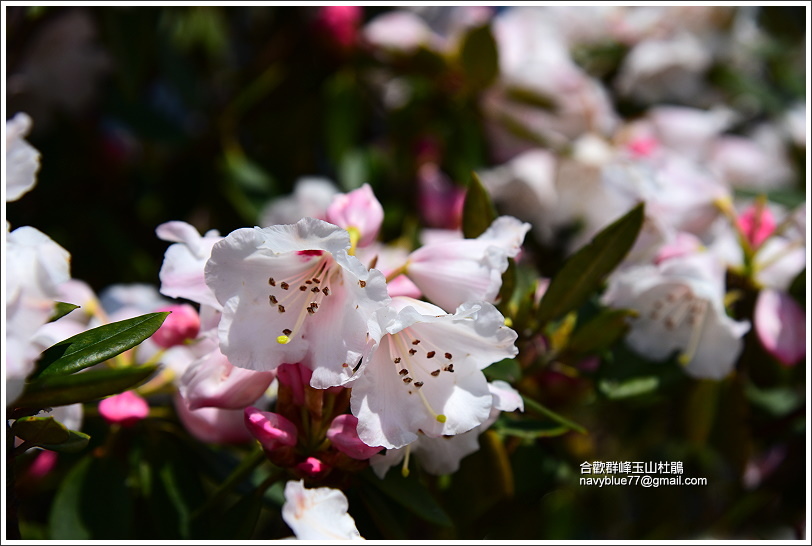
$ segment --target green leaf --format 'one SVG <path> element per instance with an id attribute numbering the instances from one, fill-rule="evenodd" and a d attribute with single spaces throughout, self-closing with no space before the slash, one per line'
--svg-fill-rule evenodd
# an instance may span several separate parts
<path id="1" fill-rule="evenodd" d="M 426 488 L 415 478 L 404 478 L 397 469 L 391 469 L 382 481 L 368 469 L 360 474 L 387 496 L 423 520 L 445 527 L 453 526 L 452 520 Z"/>
<path id="2" fill-rule="evenodd" d="M 519 363 L 516 359 L 510 358 L 494 363 L 484 369 L 483 372 L 489 380 L 502 380 L 511 383 L 518 381 L 521 377 L 522 371 Z"/>
<path id="3" fill-rule="evenodd" d="M 556 102 L 552 97 L 542 94 L 537 90 L 532 88 L 515 85 L 510 85 L 505 90 L 505 98 L 514 102 L 548 111 L 554 111 L 556 108 Z"/>
<path id="4" fill-rule="evenodd" d="M 622 260 L 634 244 L 642 225 L 644 217 L 644 204 L 640 203 L 628 213 L 610 225 L 594 237 L 592 241 L 572 255 L 552 279 L 539 305 L 538 320 L 543 323 L 558 318 L 580 306 L 592 292 L 598 289 L 605 276 L 609 274 Z"/>
<path id="5" fill-rule="evenodd" d="M 467 190 L 463 208 L 462 229 L 465 238 L 475 238 L 484 233 L 496 217 L 496 211 L 491 199 L 487 191 L 476 173 L 472 173 L 472 179 Z"/>
<path id="6" fill-rule="evenodd" d="M 646 376 L 644 377 L 637 377 L 625 380 L 618 380 L 606 379 L 599 381 L 598 388 L 608 399 L 619 399 L 642 395 L 655 391 L 659 387 L 660 383 L 658 376 Z"/>
<path id="7" fill-rule="evenodd" d="M 213 526 L 212 533 L 207 539 L 236 540 L 248 540 L 252 538 L 263 504 L 262 495 L 263 491 L 257 490 L 251 494 L 243 496 L 221 516 L 218 519 L 217 525 Z"/>
<path id="8" fill-rule="evenodd" d="M 634 315 L 635 311 L 624 309 L 609 309 L 600 313 L 575 330 L 569 340 L 568 350 L 580 355 L 600 352 L 607 349 L 625 334 L 628 329 L 627 318 Z"/>
<path id="9" fill-rule="evenodd" d="M 57 320 L 68 314 L 74 310 L 80 308 L 80 306 L 64 302 L 56 302 L 55 305 L 53 314 L 50 318 L 48 322 L 52 322 Z"/>
<path id="10" fill-rule="evenodd" d="M 55 496 L 49 517 L 50 537 L 61 540 L 97 540 L 132 539 L 131 533 L 133 520 L 133 503 L 127 485 L 127 475 L 118 460 L 109 458 L 99 458 L 89 455 L 77 463 L 63 479 Z"/>
<path id="11" fill-rule="evenodd" d="M 58 444 L 41 444 L 38 446 L 48 450 L 63 453 L 75 453 L 84 449 L 88 444 L 90 439 L 89 435 L 79 431 L 69 430 L 69 438 L 65 441 Z"/>
<path id="12" fill-rule="evenodd" d="M 806 305 L 806 268 L 804 268 L 793 280 L 788 290 L 789 293 L 803 309 Z"/>
<path id="13" fill-rule="evenodd" d="M 539 414 L 543 415 L 560 424 L 572 430 L 574 430 L 582 434 L 586 434 L 587 430 L 583 427 L 547 408 L 538 402 L 525 395 L 521 395 L 527 409 L 531 410 Z"/>
<path id="14" fill-rule="evenodd" d="M 565 434 L 572 430 L 570 427 L 533 420 L 500 420 L 495 423 L 494 428 L 499 434 L 516 437 L 529 440 L 546 437 L 553 437 Z"/>
<path id="15" fill-rule="evenodd" d="M 12 426 L 12 433 L 17 437 L 31 444 L 37 445 L 46 444 L 59 444 L 68 440 L 70 436 L 68 429 L 61 423 L 57 421 L 51 416 L 30 416 L 17 419 Z"/>
<path id="16" fill-rule="evenodd" d="M 134 347 L 148 338 L 160 327 L 169 313 L 163 312 L 146 314 L 122 321 L 104 325 L 78 334 L 56 344 L 45 350 L 37 363 L 37 372 L 32 376 L 34 379 L 75 373 L 83 369 L 104 361 Z"/>
<path id="17" fill-rule="evenodd" d="M 499 69 L 497 45 L 490 28 L 490 24 L 471 28 L 463 37 L 459 55 L 459 62 L 468 81 L 474 89 L 482 89 L 491 84 L 498 77 Z"/>
<path id="18" fill-rule="evenodd" d="M 72 375 L 51 376 L 38 379 L 27 383 L 24 392 L 15 403 L 15 407 L 34 407 L 39 408 L 66 405 L 97 400 L 104 397 L 122 392 L 143 382 L 155 372 L 158 366 L 141 366 L 129 368 L 95 370 Z"/>

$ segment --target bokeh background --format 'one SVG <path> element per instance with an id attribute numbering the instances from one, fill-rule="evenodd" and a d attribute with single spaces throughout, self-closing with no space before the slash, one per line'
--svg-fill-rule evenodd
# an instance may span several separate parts
<path id="1" fill-rule="evenodd" d="M 325 176 L 345 192 L 369 182 L 387 212 L 381 238 L 388 241 L 422 227 L 443 227 L 448 218 L 433 218 L 421 203 L 427 191 L 418 182 L 423 164 L 434 163 L 454 187 L 465 188 L 472 172 L 500 165 L 504 154 L 488 129 L 477 76 L 429 49 L 407 56 L 386 56 L 359 37 L 365 24 L 395 7 L 364 7 L 345 35 L 331 27 L 317 7 L 6 7 L 6 118 L 22 110 L 34 119 L 29 141 L 43 156 L 36 189 L 6 209 L 11 226 L 34 225 L 72 253 L 72 275 L 99 290 L 117 283 L 157 283 L 166 243 L 155 236 L 155 227 L 168 220 L 186 220 L 202 232 L 216 228 L 224 235 L 237 228 L 259 224 L 268 202 L 291 193 L 300 177 Z M 511 452 L 512 485 L 493 475 L 495 452 L 483 447 L 449 480 L 432 483 L 456 525 L 442 528 L 405 514 L 399 523 L 411 538 L 661 539 L 666 538 L 795 538 L 805 533 L 807 448 L 805 442 L 805 371 L 800 367 L 783 375 L 780 384 L 796 386 L 752 406 L 740 401 L 741 389 L 699 385 L 674 372 L 669 391 L 618 401 L 594 398 L 593 386 L 584 380 L 551 373 L 539 387 L 539 398 L 587 427 L 592 433 L 514 443 Z M 705 23 L 702 48 L 729 42 L 742 17 L 758 31 L 759 41 L 740 66 L 720 54 L 699 70 L 701 89 L 664 88 L 647 93 L 622 92 L 621 67 L 632 46 L 610 40 L 574 45 L 571 54 L 580 67 L 612 93 L 612 105 L 622 119 L 633 119 L 659 103 L 703 108 L 726 103 L 744 115 L 731 131 L 743 134 L 761 122 L 776 119 L 806 98 L 808 14 L 804 7 L 748 7 L 744 16 L 735 8 L 701 9 L 695 16 Z M 606 460 L 683 460 L 690 476 L 708 478 L 709 486 L 645 489 L 576 487 L 579 464 L 597 455 Z M 806 149 L 787 148 L 794 175 L 779 188 L 740 190 L 744 197 L 766 192 L 773 201 L 792 207 L 806 200 Z M 58 479 L 23 494 L 25 530 L 33 536 L 47 536 L 47 513 Z M 351 511 L 366 538 L 390 538 L 374 512 L 379 496 L 349 492 Z M 557 271 L 566 253 L 566 245 L 530 240 L 542 275 Z M 448 27 L 449 8 L 409 8 L 440 30 Z M 752 489 L 739 480 L 754 451 L 763 454 Z M 280 537 L 286 531 L 277 518 L 258 527 L 256 538 Z M 729 415 L 703 424 L 701 417 L 710 397 Z M 614 358 L 642 366 L 646 364 L 621 347 Z M 145 538 L 161 538 L 166 528 L 144 529 Z M 512 8 L 490 8 L 490 17 Z"/>

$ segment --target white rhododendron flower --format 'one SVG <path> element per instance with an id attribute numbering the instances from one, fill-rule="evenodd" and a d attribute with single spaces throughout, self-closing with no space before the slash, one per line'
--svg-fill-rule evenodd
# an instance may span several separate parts
<path id="1" fill-rule="evenodd" d="M 403 461 L 408 451 L 410 455 L 414 455 L 424 470 L 435 475 L 451 474 L 457 471 L 463 458 L 479 450 L 479 435 L 485 432 L 496 420 L 501 412 L 524 411 L 524 403 L 519 393 L 506 382 L 498 380 L 488 384 L 488 388 L 493 398 L 490 414 L 487 420 L 477 427 L 467 432 L 451 436 L 430 437 L 422 434 L 412 443 L 401 449 L 388 449 L 386 453 L 373 456 L 370 460 L 371 466 L 378 477 L 383 479 L 389 469 Z"/>
<path id="2" fill-rule="evenodd" d="M 257 371 L 271 371 L 281 364 L 308 361 L 314 370 L 311 385 L 318 388 L 342 385 L 353 379 L 352 372 L 367 347 L 367 322 L 376 309 L 388 303 L 385 280 L 379 271 L 366 269 L 356 257 L 347 254 L 351 242 L 347 231 L 320 220 L 305 217 L 296 224 L 236 230 L 214 246 L 205 270 L 206 281 L 223 307 L 223 315 L 219 325 L 220 349 L 233 365 Z"/>
<path id="3" fill-rule="evenodd" d="M 405 267 L 405 273 L 427 298 L 447 311 L 451 311 L 466 302 L 475 300 L 494 301 L 501 286 L 501 277 L 508 266 L 508 258 L 517 256 L 525 236 L 532 226 L 509 216 L 503 216 L 494 220 L 490 227 L 481 235 L 474 239 L 453 240 L 427 244 L 411 253 Z"/>
<path id="4" fill-rule="evenodd" d="M 31 128 L 32 120 L 27 114 L 20 112 L 6 122 L 6 201 L 15 201 L 33 188 L 37 181 L 36 174 L 40 166 L 40 153 L 25 140 Z"/>
<path id="5" fill-rule="evenodd" d="M 392 307 L 377 312 L 381 336 L 374 351 L 360 369 L 352 390 L 351 411 L 359 420 L 358 435 L 367 445 L 400 448 L 416 440 L 419 430 L 430 436 L 461 434 L 479 425 L 488 418 L 492 405 L 492 397 L 482 370 L 494 362 L 517 355 L 516 333 L 504 325 L 504 318 L 493 305 L 483 302 L 465 303 L 452 315 L 433 305 L 406 297 L 393 298 Z"/>
<path id="6" fill-rule="evenodd" d="M 161 240 L 175 243 L 167 248 L 159 276 L 161 283 L 160 293 L 170 297 L 183 298 L 220 310 L 221 306 L 210 288 L 206 285 L 204 273 L 205 263 L 210 258 L 212 246 L 222 238 L 216 230 L 210 230 L 202 237 L 192 225 L 179 221 L 170 221 L 156 227 L 156 233 Z"/>
<path id="7" fill-rule="evenodd" d="M 25 378 L 32 370 L 42 348 L 35 340 L 35 335 L 40 328 L 47 323 L 54 310 L 54 304 L 59 298 L 58 286 L 70 279 L 70 254 L 46 235 L 33 227 L 25 226 L 6 234 L 6 268 L 5 272 L 6 294 L 6 312 L 5 329 L 7 400 L 11 403 L 22 391 Z"/>
<path id="8" fill-rule="evenodd" d="M 356 527 L 354 519 L 348 513 L 349 504 L 346 497 L 340 490 L 327 487 L 313 488 L 309 489 L 304 487 L 304 480 L 296 481 L 287 481 L 284 492 L 285 502 L 282 508 L 282 517 L 299 540 L 353 540 L 362 539 Z"/>
<path id="9" fill-rule="evenodd" d="M 751 328 L 747 321 L 736 321 L 726 315 L 724 308 L 724 268 L 715 256 L 706 252 L 666 260 L 655 266 L 646 265 L 630 268 L 614 275 L 603 298 L 604 303 L 613 307 L 633 309 L 639 315 L 631 320 L 631 327 L 626 340 L 634 350 L 654 360 L 665 360 L 675 352 L 679 353 L 679 361 L 690 375 L 700 378 L 721 379 L 731 372 L 742 349 L 742 336 Z"/>

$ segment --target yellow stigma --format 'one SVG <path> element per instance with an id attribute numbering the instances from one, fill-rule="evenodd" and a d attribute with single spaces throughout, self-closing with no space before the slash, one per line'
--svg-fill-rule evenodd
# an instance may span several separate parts
<path id="1" fill-rule="evenodd" d="M 513 325 L 513 322 L 511 318 L 510 317 L 506 317 L 505 316 L 504 321 L 505 326 L 510 327 L 514 326 Z"/>
<path id="2" fill-rule="evenodd" d="M 436 416 L 436 420 L 441 423 L 445 423 L 447 421 L 447 417 L 443 414 L 439 414 Z"/>
<path id="3" fill-rule="evenodd" d="M 353 226 L 347 228 L 350 237 L 351 247 L 347 254 L 353 255 L 355 254 L 355 250 L 360 239 L 361 235 L 360 230 Z"/>
<path id="4" fill-rule="evenodd" d="M 281 335 L 276 338 L 278 344 L 286 344 L 290 342 L 292 340 L 286 335 Z"/>

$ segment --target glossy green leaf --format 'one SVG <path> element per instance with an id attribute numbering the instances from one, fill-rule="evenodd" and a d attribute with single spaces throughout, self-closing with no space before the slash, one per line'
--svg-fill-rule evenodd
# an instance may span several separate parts
<path id="1" fill-rule="evenodd" d="M 569 339 L 568 350 L 580 355 L 594 353 L 607 349 L 625 334 L 628 329 L 627 318 L 634 315 L 634 311 L 623 309 L 608 309 L 593 317 L 575 330 Z"/>
<path id="2" fill-rule="evenodd" d="M 57 320 L 68 314 L 74 310 L 80 308 L 80 306 L 69 303 L 63 302 L 56 302 L 53 313 L 48 322 L 52 322 Z"/>
<path id="3" fill-rule="evenodd" d="M 59 444 L 68 440 L 70 436 L 68 429 L 61 423 L 50 416 L 30 416 L 17 419 L 12 426 L 12 433 L 17 437 L 33 445 L 50 444 Z"/>
<path id="4" fill-rule="evenodd" d="M 454 524 L 448 515 L 427 489 L 422 485 L 416 477 L 410 477 L 404 478 L 397 468 L 393 468 L 388 472 L 383 480 L 379 479 L 375 474 L 368 470 L 361 474 L 363 476 L 383 493 L 421 519 L 440 526 L 449 527 Z"/>
<path id="5" fill-rule="evenodd" d="M 493 82 L 498 75 L 499 69 L 497 45 L 489 25 L 480 26 L 471 28 L 463 37 L 459 55 L 459 61 L 468 81 L 473 88 L 478 89 L 486 87 Z"/>
<path id="6" fill-rule="evenodd" d="M 72 375 L 64 375 L 45 377 L 27 383 L 24 392 L 15 403 L 15 407 L 30 407 L 41 408 L 93 401 L 111 395 L 120 393 L 141 383 L 151 376 L 158 366 L 140 366 L 131 368 L 94 370 Z"/>
<path id="7" fill-rule="evenodd" d="M 644 217 L 644 204 L 640 203 L 628 213 L 607 227 L 593 238 L 592 241 L 572 255 L 552 279 L 539 305 L 538 320 L 543 323 L 558 318 L 580 306 L 600 285 L 606 276 L 615 269 L 632 247 L 640 231 Z"/>
<path id="8" fill-rule="evenodd" d="M 467 190 L 463 208 L 462 229 L 465 238 L 475 238 L 484 233 L 496 217 L 496 211 L 489 194 L 476 173 L 472 173 L 472 179 Z"/>
<path id="9" fill-rule="evenodd" d="M 111 358 L 134 347 L 148 338 L 161 326 L 169 312 L 147 314 L 98 327 L 73 336 L 50 347 L 44 351 L 37 364 L 37 372 L 32 376 L 34 379 L 71 374 Z"/>

